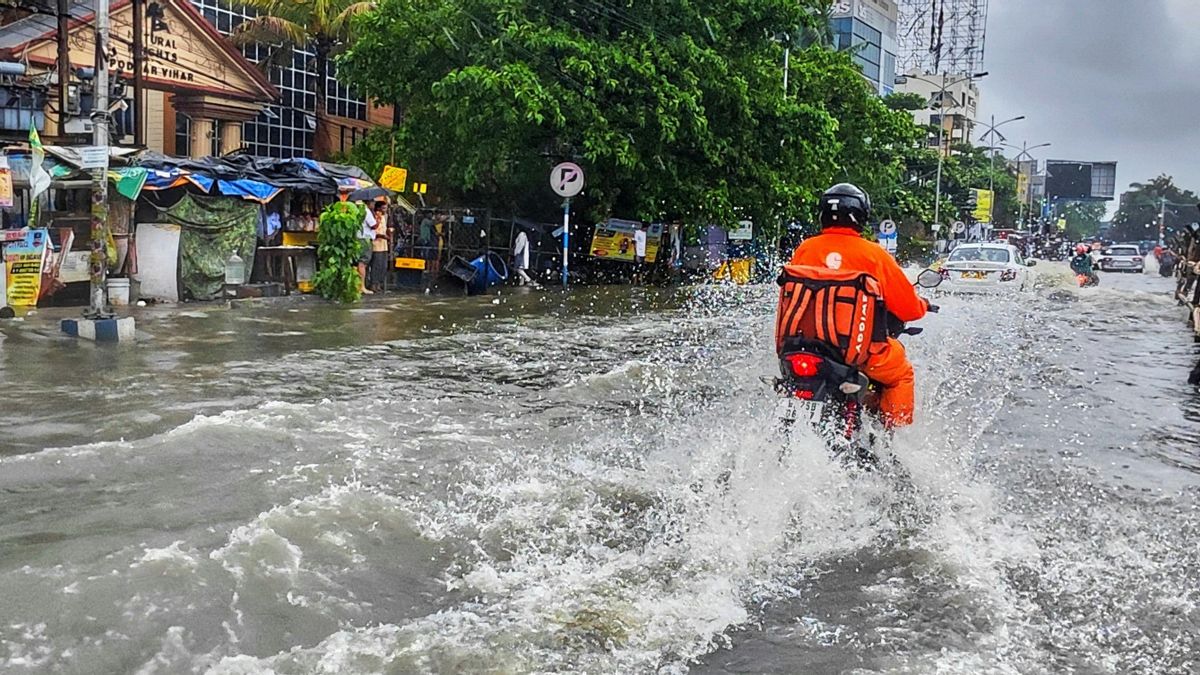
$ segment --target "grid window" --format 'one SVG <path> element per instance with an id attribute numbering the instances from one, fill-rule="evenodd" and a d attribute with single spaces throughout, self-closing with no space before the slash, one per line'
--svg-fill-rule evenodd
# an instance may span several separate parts
<path id="1" fill-rule="evenodd" d="M 306 71 L 307 64 L 314 56 L 310 50 L 295 50 L 290 66 L 271 69 L 270 80 L 280 90 L 281 98 L 253 120 L 243 124 L 243 146 L 254 155 L 283 158 L 311 156 L 314 137 L 306 116 L 315 112 L 314 76 Z M 326 102 L 330 113 L 354 119 L 366 120 L 367 102 L 334 79 L 332 62 L 326 74 Z M 191 0 L 194 6 L 224 35 L 254 13 L 225 0 Z M 251 45 L 243 48 L 243 54 L 251 61 L 256 63 L 270 55 L 268 46 Z M 183 145 L 176 145 L 182 155 L 187 153 L 187 119 L 177 115 L 176 135 L 178 144 L 182 130 Z"/>

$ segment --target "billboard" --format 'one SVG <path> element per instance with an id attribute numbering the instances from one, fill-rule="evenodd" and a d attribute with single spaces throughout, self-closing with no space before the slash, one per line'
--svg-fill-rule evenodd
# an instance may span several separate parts
<path id="1" fill-rule="evenodd" d="M 593 257 L 635 263 L 635 253 L 634 234 L 637 229 L 645 227 L 647 232 L 645 262 L 650 263 L 655 262 L 663 234 L 663 225 L 659 223 L 646 226 L 636 221 L 610 219 L 604 223 L 598 224 L 595 228 L 590 252 Z"/>
<path id="2" fill-rule="evenodd" d="M 1103 201 L 1112 200 L 1115 196 L 1116 174 L 1116 162 L 1088 162 L 1050 160 L 1046 162 L 1045 195 L 1052 199 L 1087 201 Z"/>

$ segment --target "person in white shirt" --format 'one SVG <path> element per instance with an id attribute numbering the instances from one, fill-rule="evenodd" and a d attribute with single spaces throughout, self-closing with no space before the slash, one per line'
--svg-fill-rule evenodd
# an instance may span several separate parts
<path id="1" fill-rule="evenodd" d="M 528 235 L 524 229 L 518 229 L 518 231 L 513 248 L 514 268 L 519 278 L 521 285 L 532 284 L 534 283 L 527 272 L 530 260 L 530 251 Z"/>
<path id="2" fill-rule="evenodd" d="M 635 263 L 640 266 L 644 263 L 646 255 L 647 237 L 644 225 L 638 224 L 634 232 L 635 256 Z"/>

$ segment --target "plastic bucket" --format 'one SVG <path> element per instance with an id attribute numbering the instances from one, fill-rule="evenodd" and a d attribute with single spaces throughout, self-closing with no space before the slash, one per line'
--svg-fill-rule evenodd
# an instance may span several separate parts
<path id="1" fill-rule="evenodd" d="M 505 261 L 497 253 L 489 252 L 472 260 L 469 264 L 475 271 L 475 275 L 469 283 L 469 290 L 473 293 L 483 293 L 487 288 L 503 282 L 508 276 L 508 270 Z"/>
<path id="2" fill-rule="evenodd" d="M 109 303 L 114 306 L 128 306 L 130 303 L 130 280 L 127 278 L 110 278 L 106 281 Z"/>

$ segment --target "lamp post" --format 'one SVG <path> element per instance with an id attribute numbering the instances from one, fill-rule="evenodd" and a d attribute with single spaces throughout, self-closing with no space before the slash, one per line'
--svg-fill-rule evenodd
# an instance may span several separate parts
<path id="1" fill-rule="evenodd" d="M 921 81 L 939 88 L 938 106 L 940 110 L 944 110 L 944 95 L 949 88 L 960 83 L 967 82 L 985 77 L 988 73 L 985 71 L 947 82 L 945 76 L 941 77 L 941 83 L 914 75 L 906 75 L 895 78 L 895 84 L 904 84 L 910 79 Z M 944 134 L 944 113 L 939 116 L 938 135 L 938 160 L 935 191 L 935 226 L 940 228 L 940 206 L 941 184 L 944 156 L 943 150 Z"/>
<path id="2" fill-rule="evenodd" d="M 1021 147 L 1005 143 L 1001 144 L 1016 150 L 1021 150 L 1017 156 L 1018 164 L 1024 157 L 1028 160 L 1035 160 L 1029 152 L 1041 148 L 1049 147 L 1053 144 L 1048 142 L 1032 146 L 1028 146 L 1028 141 L 1023 141 Z M 1023 221 L 1024 216 L 1023 211 L 1027 203 L 1032 217 L 1032 185 L 1027 185 L 1025 198 L 1019 202 L 1019 222 Z"/>
<path id="3" fill-rule="evenodd" d="M 994 225 L 994 214 L 995 196 L 994 185 L 995 159 L 997 147 L 995 143 L 998 135 L 1003 142 L 1003 136 L 996 131 L 1000 126 L 1025 119 L 1024 115 L 1019 116 L 997 123 L 993 114 L 986 133 L 981 134 L 980 138 L 989 138 L 990 147 L 989 176 L 989 191 L 991 194 L 991 201 L 989 205 L 989 226 Z"/>

